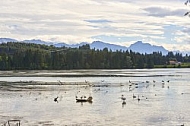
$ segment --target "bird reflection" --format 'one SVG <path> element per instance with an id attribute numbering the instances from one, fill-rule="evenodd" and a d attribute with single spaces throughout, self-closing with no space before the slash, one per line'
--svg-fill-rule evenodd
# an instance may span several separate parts
<path id="1" fill-rule="evenodd" d="M 125 99 L 122 103 L 122 107 L 123 109 L 126 104 L 126 102 Z"/>

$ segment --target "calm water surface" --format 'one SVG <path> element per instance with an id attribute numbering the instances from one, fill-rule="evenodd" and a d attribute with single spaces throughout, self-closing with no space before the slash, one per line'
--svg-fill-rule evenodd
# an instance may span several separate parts
<path id="1" fill-rule="evenodd" d="M 9 120 L 17 119 L 21 121 L 21 126 L 54 126 L 75 125 L 80 126 L 93 125 L 97 126 L 108 125 L 113 126 L 117 125 L 122 126 L 130 125 L 135 126 L 171 126 L 190 125 L 190 69 L 141 69 L 143 70 L 135 69 L 119 69 L 115 70 L 82 70 L 60 71 L 0 71 L 0 120 L 0 125 L 4 124 Z M 76 103 L 75 96 L 79 97 L 84 96 L 93 96 L 93 103 Z M 121 99 L 122 94 L 126 99 L 124 105 Z M 54 98 L 58 96 L 58 103 L 54 102 Z M 39 82 L 33 85 L 29 82 Z M 137 97 L 133 99 L 133 93 Z"/>

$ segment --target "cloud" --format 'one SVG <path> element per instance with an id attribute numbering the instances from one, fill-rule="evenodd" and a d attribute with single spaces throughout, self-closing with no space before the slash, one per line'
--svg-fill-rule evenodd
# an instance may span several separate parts
<path id="1" fill-rule="evenodd" d="M 183 9 L 174 9 L 176 10 L 169 8 L 171 7 L 149 7 L 142 9 L 145 10 L 148 14 L 150 16 L 160 17 L 173 16 L 177 16 L 182 17 L 182 15 L 183 15 L 189 10 Z"/>
<path id="2" fill-rule="evenodd" d="M 157 1 L 147 0 L 140 1 L 128 0 L 79 0 L 81 1 L 73 0 L 34 0 L 30 1 L 16 0 L 17 1 L 9 0 L 1 1 L 0 9 L 4 11 L 0 11 L 0 37 L 8 37 L 18 39 L 36 39 L 62 41 L 68 43 L 75 43 L 83 41 L 91 42 L 94 40 L 100 39 L 111 43 L 116 42 L 122 45 L 139 40 L 145 40 L 148 42 L 155 42 L 155 45 L 172 43 L 184 43 L 188 38 L 188 28 L 184 31 L 178 27 L 186 28 L 189 24 L 189 18 L 183 18 L 183 14 L 188 9 L 183 5 L 184 1 L 174 0 L 161 0 Z M 171 27 L 164 27 L 168 25 L 172 25 L 179 26 L 175 28 L 177 29 L 167 30 Z M 169 31 L 172 34 L 164 34 Z M 180 30 L 182 35 L 178 35 Z M 97 38 L 101 36 L 103 38 Z M 176 35 L 176 37 L 172 36 Z"/>
<path id="3" fill-rule="evenodd" d="M 180 31 L 176 31 L 174 40 L 178 43 L 183 44 L 185 44 L 187 47 L 187 44 L 190 44 L 190 28 L 184 28 L 184 29 Z M 190 48 L 188 48 L 189 49 L 190 51 Z"/>
<path id="4" fill-rule="evenodd" d="M 83 20 L 90 23 L 108 23 L 113 22 L 105 19 L 98 19 L 96 20 Z"/>

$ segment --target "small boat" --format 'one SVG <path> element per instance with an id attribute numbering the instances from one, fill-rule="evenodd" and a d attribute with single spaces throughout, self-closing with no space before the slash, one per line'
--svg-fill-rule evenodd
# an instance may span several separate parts
<path id="1" fill-rule="evenodd" d="M 92 102 L 92 98 L 93 99 L 90 95 L 90 97 L 86 98 L 88 99 L 84 98 L 76 99 L 76 102 Z"/>

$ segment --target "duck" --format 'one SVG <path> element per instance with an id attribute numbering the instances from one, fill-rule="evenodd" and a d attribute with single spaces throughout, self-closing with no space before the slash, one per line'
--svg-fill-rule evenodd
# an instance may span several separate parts
<path id="1" fill-rule="evenodd" d="M 122 100 L 126 100 L 126 99 L 123 94 L 121 97 Z"/>
<path id="2" fill-rule="evenodd" d="M 139 95 L 138 94 L 138 99 L 136 100 L 140 101 Z"/>
<path id="3" fill-rule="evenodd" d="M 136 97 L 133 93 L 133 99 L 136 98 Z"/>
<path id="4" fill-rule="evenodd" d="M 58 102 L 58 95 L 55 99 L 54 97 L 54 102 Z"/>

